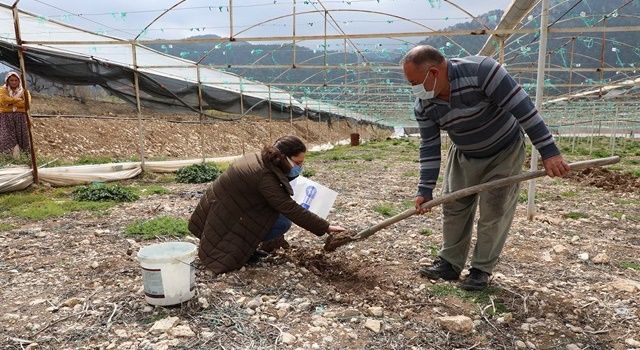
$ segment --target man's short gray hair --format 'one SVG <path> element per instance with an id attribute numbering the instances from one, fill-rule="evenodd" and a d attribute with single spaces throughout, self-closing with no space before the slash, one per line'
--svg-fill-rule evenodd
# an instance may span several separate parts
<path id="1" fill-rule="evenodd" d="M 401 66 L 407 63 L 411 63 L 417 66 L 430 65 L 439 65 L 445 61 L 445 57 L 440 51 L 433 47 L 428 45 L 419 45 L 409 50 L 400 62 Z"/>

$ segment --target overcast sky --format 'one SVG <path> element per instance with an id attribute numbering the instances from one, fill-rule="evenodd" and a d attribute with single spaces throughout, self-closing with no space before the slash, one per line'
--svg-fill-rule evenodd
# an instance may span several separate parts
<path id="1" fill-rule="evenodd" d="M 427 30 L 424 26 L 437 29 L 471 20 L 467 14 L 444 1 L 434 0 L 322 0 L 322 5 L 334 11 L 330 15 L 346 33 L 386 33 Z M 177 0 L 113 0 L 109 1 L 43 0 L 21 0 L 20 8 L 41 16 L 102 33 L 124 38 L 132 38 L 164 10 L 175 4 Z M 229 23 L 228 0 L 187 0 L 155 23 L 143 34 L 142 38 L 180 38 L 204 34 L 229 35 Z M 233 8 L 234 34 L 254 24 L 280 16 L 286 16 L 292 13 L 293 0 L 235 0 Z M 322 35 L 324 20 L 321 12 L 300 14 L 304 12 L 321 11 L 323 6 L 315 0 L 296 0 L 296 34 L 301 35 Z M 241 36 L 291 35 L 293 17 L 289 16 L 265 24 L 242 33 Z M 479 1 L 475 0 L 457 0 L 453 2 L 475 16 L 496 9 L 505 9 L 512 0 Z M 373 12 L 384 12 L 414 20 L 417 24 Z M 337 33 L 333 26 L 329 26 L 328 33 Z M 10 4 L 14 1 L 1 0 L 5 4 Z M 355 12 L 360 9 L 369 12 Z"/>

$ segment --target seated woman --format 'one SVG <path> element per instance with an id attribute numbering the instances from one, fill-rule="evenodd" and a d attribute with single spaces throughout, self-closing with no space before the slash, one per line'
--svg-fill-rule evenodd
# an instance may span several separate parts
<path id="1" fill-rule="evenodd" d="M 276 241 L 284 242 L 283 235 L 291 226 L 291 221 L 301 227 L 319 236 L 327 233 L 344 231 L 343 227 L 330 225 L 327 221 L 300 206 L 291 197 L 293 193 L 289 181 L 300 175 L 305 156 L 306 147 L 300 139 L 294 136 L 286 136 L 277 140 L 273 146 L 266 146 L 261 153 L 248 154 L 235 162 L 217 179 L 209 186 L 189 220 L 189 231 L 200 239 L 199 258 L 205 266 L 218 274 L 238 269 L 248 262 L 262 242 L 269 243 Z"/>

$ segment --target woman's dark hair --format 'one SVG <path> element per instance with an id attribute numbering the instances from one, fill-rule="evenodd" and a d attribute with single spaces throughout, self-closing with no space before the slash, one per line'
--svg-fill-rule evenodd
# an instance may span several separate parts
<path id="1" fill-rule="evenodd" d="M 280 138 L 271 146 L 265 146 L 262 151 L 262 157 L 264 161 L 272 164 L 280 168 L 283 172 L 287 173 L 291 167 L 286 158 L 295 156 L 308 150 L 302 140 L 295 136 L 288 135 Z"/>

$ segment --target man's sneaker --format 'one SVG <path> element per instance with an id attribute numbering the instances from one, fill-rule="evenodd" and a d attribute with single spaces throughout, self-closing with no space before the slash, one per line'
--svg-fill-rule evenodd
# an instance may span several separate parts
<path id="1" fill-rule="evenodd" d="M 490 274 L 481 270 L 472 267 L 469 271 L 469 275 L 464 279 L 459 288 L 470 291 L 479 291 L 485 289 L 488 285 Z"/>
<path id="2" fill-rule="evenodd" d="M 460 273 L 458 269 L 448 262 L 442 258 L 438 257 L 431 266 L 425 267 L 420 268 L 419 272 L 421 276 L 431 279 L 438 279 L 440 278 L 446 280 L 455 280 L 459 279 Z"/>

